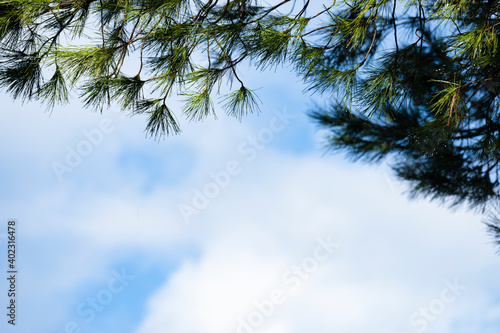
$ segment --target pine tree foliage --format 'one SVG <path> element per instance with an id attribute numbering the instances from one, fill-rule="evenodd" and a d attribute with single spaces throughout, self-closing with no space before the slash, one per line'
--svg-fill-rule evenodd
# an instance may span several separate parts
<path id="1" fill-rule="evenodd" d="M 356 13 L 362 12 L 363 8 L 369 8 L 364 16 L 373 28 L 370 47 L 372 55 L 358 63 L 358 68 L 349 64 L 342 68 L 331 66 L 330 73 L 320 76 L 340 86 L 338 94 L 341 98 L 327 105 L 315 108 L 310 115 L 329 131 L 326 144 L 330 150 L 346 152 L 351 158 L 374 162 L 389 158 L 398 177 L 409 182 L 412 196 L 422 195 L 443 201 L 453 206 L 464 203 L 474 208 L 484 209 L 487 203 L 499 196 L 500 126 L 499 111 L 499 88 L 500 58 L 498 54 L 498 37 L 500 25 L 500 1 L 422 1 L 374 2 L 383 5 L 374 18 L 370 15 L 374 4 L 368 5 L 369 1 L 361 1 Z M 362 38 L 370 35 L 369 30 L 364 37 L 361 24 L 355 29 L 348 24 L 345 31 L 352 33 L 349 46 L 362 48 Z M 393 6 L 384 23 L 378 21 L 388 4 Z M 343 56 L 332 55 L 331 64 L 343 63 Z M 373 38 L 374 33 L 386 33 L 382 39 Z"/>
<path id="2" fill-rule="evenodd" d="M 387 106 L 402 101 L 410 90 L 418 90 L 423 78 L 415 66 L 432 50 L 444 59 L 432 59 L 424 66 L 443 64 L 445 57 L 449 63 L 432 75 L 437 91 L 433 91 L 432 110 L 438 113 L 448 113 L 451 121 L 464 118 L 468 92 L 486 84 L 493 84 L 491 63 L 496 61 L 496 1 L 401 1 L 391 0 L 325 1 L 313 6 L 309 0 L 285 0 L 272 3 L 256 0 L 161 0 L 73 0 L 59 1 L 37 0 L 0 0 L 0 83 L 14 98 L 42 100 L 50 107 L 58 103 L 68 103 L 68 92 L 76 92 L 88 107 L 100 110 L 116 102 L 125 110 L 142 114 L 144 105 L 155 105 L 165 117 L 165 133 L 147 127 L 152 136 L 178 132 L 175 113 L 197 121 L 214 114 L 214 105 L 218 103 L 231 115 L 239 118 L 258 109 L 258 98 L 238 74 L 238 66 L 252 64 L 260 71 L 282 65 L 291 67 L 305 82 L 310 92 L 335 93 L 338 98 L 349 102 L 353 108 L 362 104 L 369 114 L 385 114 Z M 166 106 L 180 95 L 185 96 L 183 110 L 173 110 Z M 236 84 L 233 91 L 221 96 L 221 84 L 228 81 Z M 135 73 L 127 72 L 131 63 L 138 69 Z M 162 103 L 147 104 L 148 100 L 162 100 Z M 284 14 L 292 6 L 297 9 Z"/>
<path id="3" fill-rule="evenodd" d="M 245 114 L 258 111 L 259 100 L 254 90 L 246 85 L 238 69 L 249 64 L 262 71 L 285 65 L 303 79 L 308 93 L 317 93 L 331 99 L 331 104 L 312 110 L 312 116 L 329 131 L 328 146 L 333 150 L 347 151 L 354 158 L 375 162 L 390 157 L 397 175 L 411 184 L 413 195 L 426 195 L 455 205 L 464 203 L 481 209 L 499 194 L 500 124 L 499 114 L 500 74 L 499 36 L 500 30 L 500 0 L 341 0 L 320 2 L 285 0 L 271 2 L 255 0 L 70 0 L 60 1 L 38 0 L 0 0 L 0 85 L 15 98 L 44 101 L 49 108 L 58 103 L 67 103 L 69 94 L 76 92 L 88 108 L 100 110 L 116 103 L 125 111 L 148 116 L 147 131 L 154 136 L 179 133 L 178 116 L 197 121 L 214 115 L 217 103 L 229 114 L 241 119 Z M 184 104 L 180 111 L 171 107 L 171 101 L 180 98 Z M 222 86 L 231 88 L 225 93 Z"/>
<path id="4" fill-rule="evenodd" d="M 328 90 L 335 86 L 337 99 L 310 111 L 312 118 L 329 131 L 324 144 L 332 151 L 344 152 L 353 159 L 372 163 L 388 160 L 398 178 L 409 183 L 410 196 L 423 196 L 438 200 L 453 207 L 464 204 L 471 208 L 490 211 L 486 223 L 499 245 L 500 233 L 498 202 L 500 194 L 499 164 L 500 160 L 500 116 L 499 111 L 500 95 L 500 61 L 498 39 L 500 31 L 500 1 L 461 0 L 457 1 L 438 0 L 434 1 L 413 0 L 409 1 L 361 1 L 352 6 L 351 17 L 343 16 L 335 22 L 346 22 L 342 30 L 337 30 L 334 37 L 349 42 L 344 46 L 359 50 L 370 50 L 362 61 L 351 61 L 357 56 L 331 53 L 325 57 L 331 57 L 328 66 L 316 68 L 317 81 L 312 77 L 314 84 Z M 364 24 L 354 22 L 367 19 Z"/>
<path id="5" fill-rule="evenodd" d="M 489 232 L 493 237 L 493 243 L 497 248 L 497 254 L 500 255 L 500 201 L 494 200 L 491 205 L 490 209 L 484 222 L 486 225 Z"/>
<path id="6" fill-rule="evenodd" d="M 335 52 L 341 54 L 346 46 L 363 49 L 366 43 L 355 41 L 348 43 L 341 37 L 331 38 L 338 33 L 349 35 L 341 26 L 352 27 L 356 30 L 354 37 L 363 39 L 373 32 L 368 23 L 361 30 L 356 27 L 364 14 L 352 15 L 349 4 L 335 6 L 335 2 L 326 3 L 317 12 L 309 13 L 310 1 L 304 1 L 300 9 L 292 0 L 286 0 L 270 5 L 266 1 L 243 0 L 224 1 L 178 0 L 71 0 L 59 1 L 37 0 L 0 1 L 0 85 L 16 98 L 42 101 L 50 108 L 59 103 L 67 103 L 69 94 L 76 93 L 88 108 L 100 110 L 116 103 L 133 114 L 149 114 L 147 129 L 155 137 L 180 131 L 176 120 L 179 115 L 191 120 L 201 120 L 215 114 L 215 105 L 220 104 L 227 114 L 240 118 L 249 113 L 258 111 L 259 99 L 253 90 L 246 86 L 238 71 L 240 65 L 254 64 L 260 71 L 280 65 L 292 65 L 306 81 L 315 76 L 332 75 L 319 67 L 324 67 L 328 53 Z M 384 5 L 372 1 L 368 7 L 356 5 L 364 13 L 372 12 Z M 168 106 L 180 96 L 184 104 L 181 110 L 175 110 Z M 282 13 L 292 6 L 299 8 L 288 15 Z M 221 85 L 228 83 L 231 91 L 222 92 Z M 325 90 L 323 86 L 310 83 L 315 90 Z M 344 13 L 339 15 L 334 7 Z"/>

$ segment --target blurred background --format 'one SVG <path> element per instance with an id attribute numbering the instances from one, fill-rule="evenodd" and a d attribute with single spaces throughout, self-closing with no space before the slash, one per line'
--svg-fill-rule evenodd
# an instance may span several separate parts
<path id="1" fill-rule="evenodd" d="M 248 116 L 241 123 L 219 111 L 217 119 L 190 123 L 179 117 L 183 133 L 157 141 L 145 136 L 146 117 L 129 117 L 112 108 L 97 114 L 85 109 L 74 98 L 70 105 L 47 112 L 38 103 L 21 104 L 2 94 L 2 119 L 0 127 L 0 228 L 2 277 L 7 275 L 6 232 L 9 218 L 17 221 L 18 296 L 16 326 L 7 324 L 7 279 L 0 281 L 1 332 L 74 333 L 249 332 L 282 333 L 316 332 L 389 333 L 416 332 L 497 332 L 500 321 L 500 292 L 497 288 L 500 262 L 480 217 L 464 210 L 451 211 L 427 200 L 409 200 L 387 165 L 371 166 L 349 162 L 344 156 L 324 154 L 321 133 L 305 114 L 314 102 L 303 94 L 301 82 L 285 68 L 270 73 L 246 72 L 245 79 L 262 100 L 261 113 Z M 328 101 L 327 95 L 317 101 Z"/>

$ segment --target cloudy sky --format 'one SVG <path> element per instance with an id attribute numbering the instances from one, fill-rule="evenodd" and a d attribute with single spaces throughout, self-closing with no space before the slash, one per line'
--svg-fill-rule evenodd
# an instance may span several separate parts
<path id="1" fill-rule="evenodd" d="M 260 88 L 261 114 L 248 116 L 241 123 L 219 112 L 219 118 L 191 124 L 180 117 L 183 133 L 158 142 L 145 137 L 146 118 L 130 118 L 113 109 L 98 114 L 82 108 L 76 99 L 50 113 L 38 104 L 14 102 L 6 95 L 1 95 L 0 156 L 0 270 L 7 277 L 6 231 L 9 219 L 17 220 L 16 326 L 7 323 L 8 280 L 0 280 L 1 332 L 70 333 L 156 333 L 171 332 L 194 333 L 300 333 L 304 332 L 399 333 L 426 332 L 430 333 L 497 332 L 500 321 L 500 293 L 498 286 L 500 263 L 479 216 L 462 210 L 453 212 L 425 200 L 407 200 L 403 186 L 393 179 L 390 168 L 349 163 L 342 155 L 325 155 L 320 134 L 304 113 L 313 104 L 296 78 L 285 69 L 264 73 L 248 72 L 244 75 L 251 88 Z"/>

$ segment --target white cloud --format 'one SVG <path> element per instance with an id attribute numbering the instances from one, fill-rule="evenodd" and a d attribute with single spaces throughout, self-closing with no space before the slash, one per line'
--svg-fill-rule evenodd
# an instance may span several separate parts
<path id="1" fill-rule="evenodd" d="M 185 258 L 185 246 L 200 249 L 200 258 L 186 260 L 144 304 L 133 304 L 139 313 L 144 305 L 147 311 L 136 333 L 175 332 L 237 332 L 239 317 L 246 319 L 257 309 L 255 303 L 269 299 L 274 289 L 289 291 L 291 285 L 283 281 L 283 273 L 312 255 L 319 237 L 330 236 L 342 246 L 307 279 L 263 322 L 258 331 L 263 333 L 328 332 L 335 330 L 354 332 L 413 332 L 407 318 L 440 294 L 444 280 L 457 277 L 468 286 L 467 292 L 430 326 L 428 332 L 452 332 L 452 322 L 461 316 L 471 331 L 478 330 L 482 323 L 471 318 L 485 312 L 489 318 L 494 317 L 491 295 L 498 275 L 497 259 L 477 216 L 463 212 L 453 213 L 422 200 L 410 202 L 399 193 L 383 167 L 377 169 L 348 163 L 338 157 L 321 157 L 317 154 L 293 155 L 277 150 L 271 143 L 250 162 L 238 151 L 237 146 L 267 126 L 272 115 L 268 109 L 260 118 L 251 117 L 241 124 L 222 115 L 219 120 L 183 124 L 184 134 L 157 143 L 144 138 L 144 118 L 121 119 L 118 114 L 105 114 L 113 119 L 116 129 L 62 184 L 58 183 L 50 166 L 51 161 L 64 158 L 66 145 L 74 146 L 83 138 L 81 130 L 95 128 L 103 116 L 72 108 L 55 110 L 51 118 L 35 107 L 14 105 L 5 115 L 0 139 L 14 144 L 1 147 L 2 155 L 10 161 L 11 169 L 19 169 L 15 179 L 16 185 L 30 189 L 24 197 L 1 207 L 26 224 L 25 237 L 36 240 L 46 248 L 43 260 L 32 254 L 28 261 L 36 274 L 29 278 L 51 291 L 38 292 L 35 283 L 31 289 L 39 304 L 53 291 L 73 293 L 71 297 L 56 296 L 43 302 L 59 310 L 55 313 L 46 312 L 52 322 L 72 311 L 82 284 L 89 281 L 106 280 L 107 266 L 121 255 L 121 249 L 139 249 L 160 266 L 166 256 Z M 147 195 L 137 190 L 146 180 L 139 170 L 126 178 L 121 177 L 120 154 L 128 149 L 147 150 L 160 157 L 168 146 L 185 144 L 196 157 L 196 163 L 180 184 L 168 185 L 160 181 Z M 194 190 L 211 181 L 210 172 L 220 170 L 231 160 L 239 161 L 243 172 L 231 178 L 229 185 L 186 225 L 179 212 L 179 205 L 192 199 Z M 272 85 L 282 85 L 282 76 L 274 75 Z M 291 108 L 296 101 L 274 102 Z M 37 267 L 35 261 L 51 265 Z"/>
<path id="2" fill-rule="evenodd" d="M 162 332 L 166 330 L 194 332 L 236 332 L 239 315 L 245 317 L 253 311 L 253 302 L 263 300 L 274 288 L 285 288 L 279 276 L 288 268 L 310 254 L 317 236 L 330 234 L 343 245 L 338 252 L 304 283 L 300 291 L 277 309 L 259 328 L 263 332 L 301 332 L 312 327 L 321 333 L 337 329 L 363 332 L 377 325 L 383 329 L 416 330 L 408 322 L 408 317 L 421 306 L 440 293 L 445 279 L 459 278 L 463 283 L 477 285 L 478 289 L 471 295 L 462 297 L 478 297 L 483 307 L 491 280 L 477 272 L 496 263 L 492 248 L 484 245 L 485 235 L 479 226 L 479 218 L 470 214 L 454 213 L 423 201 L 409 202 L 387 186 L 383 170 L 376 171 L 353 165 L 349 171 L 319 157 L 295 158 L 269 152 L 264 154 L 232 183 L 188 228 L 203 230 L 198 241 L 204 244 L 204 254 L 198 263 L 191 263 L 176 273 L 149 302 L 148 313 L 137 332 Z M 464 314 L 464 309 L 451 304 L 446 317 L 429 326 L 429 333 L 444 328 L 450 332 L 451 322 Z"/>

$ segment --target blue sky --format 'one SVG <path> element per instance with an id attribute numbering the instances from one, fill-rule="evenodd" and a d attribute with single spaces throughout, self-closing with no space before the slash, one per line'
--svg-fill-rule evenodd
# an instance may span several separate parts
<path id="1" fill-rule="evenodd" d="M 261 84 L 262 112 L 239 122 L 220 114 L 218 120 L 183 124 L 184 133 L 158 142 L 144 137 L 144 119 L 123 117 L 112 110 L 99 114 L 81 109 L 76 99 L 70 106 L 55 109 L 50 116 L 36 104 L 21 104 L 3 96 L 1 164 L 1 220 L 16 218 L 19 224 L 19 323 L 14 329 L 2 320 L 2 332 L 61 332 L 74 330 L 84 332 L 245 332 L 250 319 L 255 321 L 254 332 L 348 331 L 353 332 L 420 332 L 423 322 L 410 322 L 410 316 L 431 303 L 438 307 L 441 293 L 455 280 L 468 288 L 425 326 L 425 332 L 494 332 L 500 308 L 495 287 L 499 271 L 498 260 L 478 216 L 464 211 L 452 212 L 424 200 L 410 201 L 401 192 L 405 187 L 394 180 L 387 166 L 369 166 L 349 163 L 341 156 L 323 155 L 320 135 L 304 114 L 312 101 L 301 93 L 301 84 L 284 85 L 294 78 L 284 70 L 247 77 L 256 85 Z M 83 132 L 98 129 L 103 119 L 109 120 L 112 130 L 59 182 L 52 162 L 64 162 L 70 148 L 75 149 L 87 138 Z M 226 172 L 229 161 L 239 165 L 239 173 L 223 179 L 216 195 L 185 222 L 178 207 L 192 204 L 196 195 L 214 181 L 212 175 Z M 253 154 L 242 154 L 238 148 L 269 129 L 279 113 L 291 114 L 288 124 Z M 312 265 L 318 241 L 329 237 L 340 245 L 325 262 L 317 262 L 305 279 L 291 271 L 300 264 Z M 275 290 L 285 292 L 286 299 L 260 322 L 256 304 L 265 304 Z M 110 293 L 109 284 L 122 269 L 133 278 L 119 293 Z M 88 323 L 91 299 L 99 295 L 104 303 Z"/>
<path id="2" fill-rule="evenodd" d="M 219 110 L 217 118 L 194 124 L 181 119 L 183 134 L 157 142 L 144 136 L 145 118 L 139 116 L 128 118 L 112 108 L 100 114 L 85 110 L 74 97 L 71 104 L 47 113 L 39 104 L 14 102 L 6 95 L 2 95 L 2 120 L 0 130 L 0 216 L 0 232 L 5 232 L 7 219 L 18 220 L 19 272 L 18 322 L 14 328 L 1 315 L 0 332 L 158 333 L 163 332 L 201 333 L 240 332 L 284 333 L 315 332 L 433 333 L 496 332 L 500 315 L 500 296 L 497 286 L 500 263 L 479 216 L 463 210 L 453 212 L 425 200 L 407 200 L 403 185 L 394 180 L 387 165 L 371 166 L 350 163 L 339 155 L 324 155 L 320 133 L 305 114 L 313 103 L 311 97 L 303 93 L 304 86 L 285 68 L 273 72 L 242 71 L 250 88 L 257 89 L 262 102 L 260 114 L 251 115 L 239 122 Z M 54 165 L 67 164 L 68 155 L 80 148 L 88 152 L 62 173 L 54 170 Z M 5 238 L 1 238 L 0 268 L 5 276 Z M 0 302 L 6 303 L 6 280 L 0 280 Z M 315 101 L 327 101 L 331 96 L 315 96 Z M 96 133 L 96 145 L 85 134 Z M 339 246 L 329 249 L 325 244 L 334 243 Z M 181 213 L 189 205 L 190 213 Z"/>

